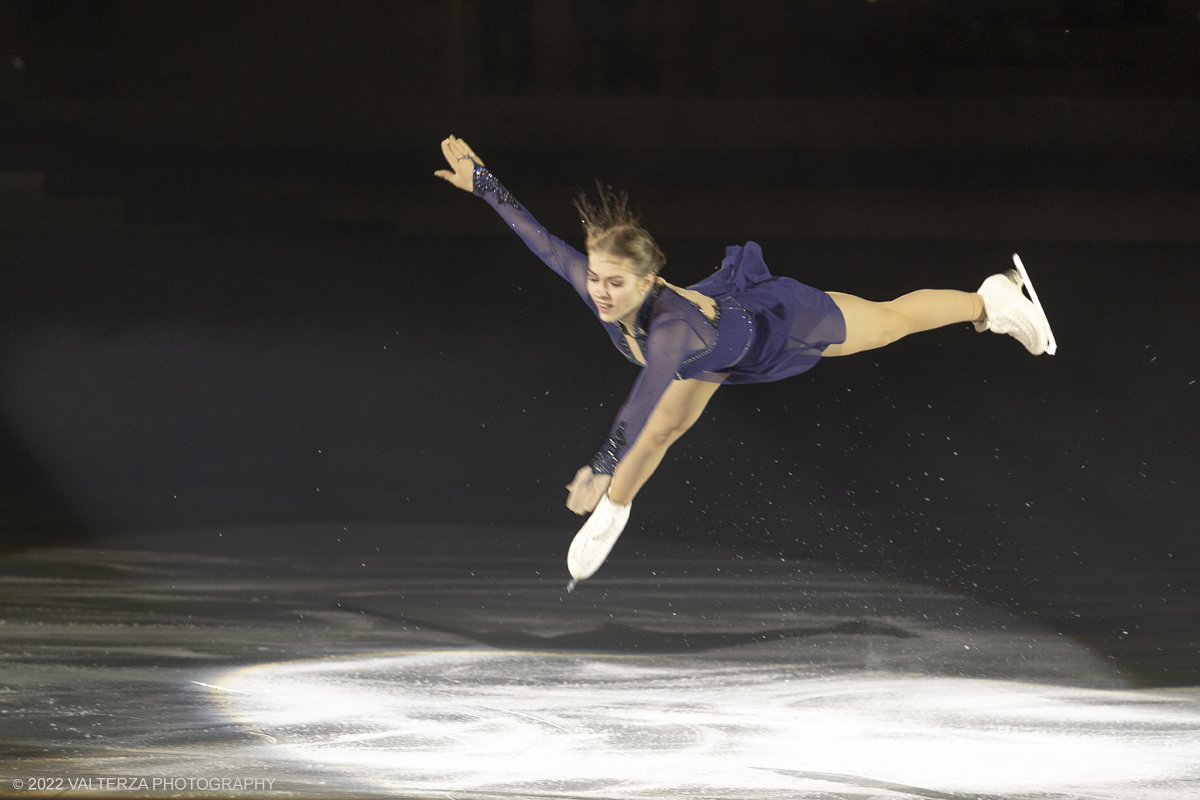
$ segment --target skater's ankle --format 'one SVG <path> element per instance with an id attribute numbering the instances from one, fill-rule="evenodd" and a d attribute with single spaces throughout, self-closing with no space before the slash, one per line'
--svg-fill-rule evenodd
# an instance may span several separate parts
<path id="1" fill-rule="evenodd" d="M 981 296 L 977 293 L 970 293 L 970 298 L 972 305 L 972 312 L 976 315 L 972 318 L 972 322 L 983 323 L 987 321 L 987 316 L 986 309 Z"/>
<path id="2" fill-rule="evenodd" d="M 632 497 L 627 498 L 620 494 L 616 497 L 614 497 L 611 489 L 606 495 L 606 496 L 610 502 L 619 507 L 623 507 L 628 505 L 632 502 Z"/>

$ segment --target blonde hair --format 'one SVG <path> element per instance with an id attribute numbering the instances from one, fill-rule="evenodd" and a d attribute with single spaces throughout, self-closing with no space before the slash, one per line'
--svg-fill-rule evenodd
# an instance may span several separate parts
<path id="1" fill-rule="evenodd" d="M 585 236 L 586 249 L 590 252 L 599 252 L 630 260 L 634 267 L 633 271 L 639 279 L 650 273 L 659 274 L 667 261 L 665 256 L 653 238 L 640 224 L 638 216 L 628 208 L 628 195 L 623 191 L 614 191 L 611 186 L 605 186 L 596 181 L 599 198 L 598 204 L 592 202 L 584 192 L 580 191 L 573 203 L 580 214 Z"/>

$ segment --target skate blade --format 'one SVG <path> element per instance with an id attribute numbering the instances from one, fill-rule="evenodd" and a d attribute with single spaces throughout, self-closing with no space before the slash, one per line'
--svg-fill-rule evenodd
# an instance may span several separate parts
<path id="1" fill-rule="evenodd" d="M 1020 283 L 1027 291 L 1035 307 L 1041 315 L 1046 327 L 1048 342 L 1044 352 L 1051 355 L 1055 354 L 1057 347 L 1056 340 L 1044 309 L 1030 280 L 1027 272 L 1018 254 L 1014 253 L 1012 257 L 1014 264 L 1021 279 Z"/>

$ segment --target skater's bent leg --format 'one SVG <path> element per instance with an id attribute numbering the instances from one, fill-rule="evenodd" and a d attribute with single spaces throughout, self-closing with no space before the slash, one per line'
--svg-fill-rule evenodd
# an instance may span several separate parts
<path id="1" fill-rule="evenodd" d="M 618 463 L 608 493 L 611 500 L 619 504 L 629 503 L 659 465 L 668 448 L 699 419 L 708 402 L 720 384 L 701 380 L 690 379 L 673 381 L 662 396 L 637 439 Z"/>
<path id="2" fill-rule="evenodd" d="M 952 324 L 980 319 L 983 314 L 982 300 L 977 293 L 948 290 L 925 289 L 913 292 L 888 302 L 872 302 L 846 293 L 828 292 L 842 313 L 846 324 L 846 338 L 844 342 L 828 347 L 824 353 L 826 357 L 847 355 L 884 346 L 912 333 L 929 330 Z"/>

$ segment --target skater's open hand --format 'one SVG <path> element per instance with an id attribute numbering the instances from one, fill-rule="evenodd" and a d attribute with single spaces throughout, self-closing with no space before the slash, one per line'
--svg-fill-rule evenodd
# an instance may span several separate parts
<path id="1" fill-rule="evenodd" d="M 473 190 L 473 175 L 476 164 L 482 167 L 483 163 L 464 141 L 452 135 L 441 142 L 442 151 L 452 170 L 436 170 L 435 175 L 444 179 L 459 188 L 469 192 Z"/>
<path id="2" fill-rule="evenodd" d="M 590 466 L 585 466 L 578 470 L 572 483 L 567 486 L 569 493 L 566 505 L 573 512 L 580 515 L 591 513 L 607 491 L 611 482 L 611 476 L 604 474 L 594 474 Z"/>

